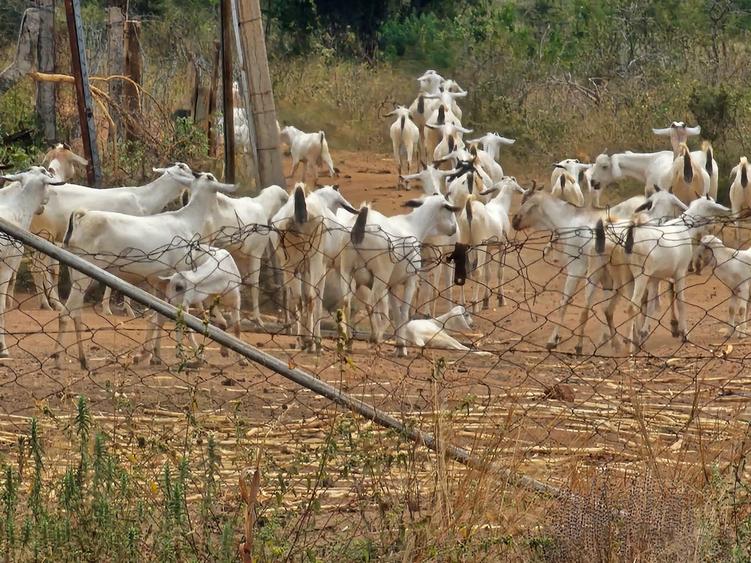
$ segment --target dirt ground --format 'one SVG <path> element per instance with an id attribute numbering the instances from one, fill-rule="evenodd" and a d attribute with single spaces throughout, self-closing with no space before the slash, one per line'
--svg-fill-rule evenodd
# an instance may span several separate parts
<path id="1" fill-rule="evenodd" d="M 582 287 L 562 322 L 557 315 L 564 277 L 559 268 L 541 259 L 547 236 L 519 237 L 506 256 L 506 305 L 475 313 L 475 334 L 461 339 L 492 355 L 484 356 L 439 350 L 411 350 L 408 359 L 395 359 L 390 342 L 377 347 L 358 340 L 345 362 L 337 352 L 336 340 L 326 338 L 320 357 L 293 349 L 291 337 L 260 332 L 245 332 L 242 339 L 376 406 L 431 431 L 440 418 L 449 439 L 505 467 L 557 486 L 575 486 L 594 468 L 605 466 L 637 472 L 648 457 L 660 460 L 691 481 L 701 478 L 712 463 L 727 464 L 749 418 L 750 342 L 724 335 L 728 290 L 707 274 L 691 277 L 687 297 L 690 332 L 687 344 L 671 337 L 668 311 L 638 357 L 612 353 L 607 346 L 594 353 L 603 325 L 601 311 L 587 324 L 584 355 L 575 355 L 570 328 L 578 325 Z M 312 393 L 258 366 L 241 367 L 236 356 L 223 359 L 214 343 L 207 343 L 207 365 L 193 369 L 189 358 L 178 359 L 173 330 L 165 340 L 167 365 L 135 365 L 132 359 L 145 337 L 146 320 L 121 316 L 105 318 L 92 308 L 84 313 L 92 370 L 86 373 L 77 366 L 72 333 L 64 336 L 70 354 L 65 369 L 55 369 L 50 356 L 57 338 L 57 314 L 38 310 L 31 296 L 19 295 L 20 306 L 5 315 L 11 357 L 0 362 L 0 449 L 14 449 L 17 434 L 28 430 L 28 417 L 38 415 L 50 434 L 64 436 L 76 396 L 88 396 L 97 419 L 124 451 L 139 447 L 156 471 L 165 458 L 209 432 L 218 434 L 223 451 L 223 474 L 233 482 L 238 471 L 253 460 L 257 446 L 277 465 L 321 444 L 337 410 Z M 341 192 L 355 205 L 367 200 L 385 214 L 398 212 L 402 203 L 421 192 L 396 191 L 394 162 L 386 155 L 334 152 Z M 354 492 L 354 477 L 340 477 L 328 488 L 329 502 L 341 507 Z M 555 324 L 561 322 L 563 341 L 557 351 L 549 352 L 544 345 Z M 69 450 L 62 440 L 49 450 L 63 461 Z M 312 463 L 295 479 L 298 486 L 317 469 Z M 426 480 L 433 468 L 426 455 L 419 468 Z M 624 335 L 629 322 L 620 306 L 617 319 Z M 383 447 L 395 447 L 394 436 L 380 433 Z M 436 372 L 439 357 L 447 363 Z"/>

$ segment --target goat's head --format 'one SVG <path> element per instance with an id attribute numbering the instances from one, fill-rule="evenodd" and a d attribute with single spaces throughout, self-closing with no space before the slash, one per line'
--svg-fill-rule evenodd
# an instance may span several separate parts
<path id="1" fill-rule="evenodd" d="M 353 214 L 357 214 L 358 212 L 343 196 L 340 191 L 338 186 L 322 186 L 313 193 L 315 194 L 331 212 L 335 213 L 340 208 Z"/>
<path id="2" fill-rule="evenodd" d="M 655 218 L 672 218 L 676 217 L 687 210 L 688 206 L 684 203 L 670 191 L 662 190 L 659 186 L 655 185 L 654 190 L 645 203 L 634 211 L 649 211 L 651 216 Z"/>
<path id="3" fill-rule="evenodd" d="M 226 194 L 234 193 L 237 189 L 237 186 L 233 184 L 220 183 L 212 173 L 203 172 L 199 173 L 193 172 L 194 178 L 189 189 L 194 196 L 198 191 L 219 192 Z"/>
<path id="4" fill-rule="evenodd" d="M 622 178 L 622 174 L 620 166 L 619 158 L 617 154 L 610 156 L 605 153 L 598 155 L 592 168 L 590 181 L 593 189 L 599 189 L 617 181 Z"/>
<path id="5" fill-rule="evenodd" d="M 533 227 L 541 223 L 543 219 L 543 215 L 542 210 L 545 200 L 554 198 L 545 192 L 542 185 L 538 187 L 535 181 L 532 186 L 524 192 L 521 205 L 512 218 L 512 225 L 515 230 L 522 231 Z"/>
<path id="6" fill-rule="evenodd" d="M 194 174 L 190 167 L 186 164 L 181 162 L 176 162 L 167 168 L 152 168 L 153 172 L 162 175 L 168 175 L 172 178 L 185 185 L 190 185 L 194 178 Z"/>
<path id="7" fill-rule="evenodd" d="M 426 197 L 420 200 L 410 200 L 404 203 L 403 206 L 414 209 L 421 209 L 421 215 L 423 220 L 427 222 L 427 229 L 426 236 L 453 236 L 457 230 L 456 214 L 461 211 L 462 207 L 457 207 L 450 204 L 444 196 L 439 194 L 435 194 Z"/>

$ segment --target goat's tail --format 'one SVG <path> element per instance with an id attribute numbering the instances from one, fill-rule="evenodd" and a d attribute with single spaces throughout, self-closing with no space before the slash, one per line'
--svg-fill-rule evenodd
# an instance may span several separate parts
<path id="1" fill-rule="evenodd" d="M 708 141 L 704 141 L 701 148 L 705 151 L 706 155 L 706 161 L 705 168 L 710 178 L 712 177 L 714 164 L 713 163 L 714 160 L 713 155 L 713 150 L 711 145 Z"/>
<path id="2" fill-rule="evenodd" d="M 71 213 L 69 218 L 68 225 L 64 238 L 63 242 L 64 246 L 68 246 L 74 230 L 86 212 L 85 210 L 79 209 Z"/>
<path id="3" fill-rule="evenodd" d="M 474 190 L 475 174 L 474 170 L 471 170 L 468 175 L 467 178 L 467 189 L 469 194 L 472 195 Z"/>
<path id="4" fill-rule="evenodd" d="M 425 100 L 423 95 L 422 94 L 418 96 L 417 113 L 422 115 L 425 111 Z"/>
<path id="5" fill-rule="evenodd" d="M 356 245 L 362 244 L 365 234 L 365 230 L 367 223 L 369 208 L 366 204 L 360 208 L 360 209 L 352 229 L 350 237 L 353 244 Z"/>
<path id="6" fill-rule="evenodd" d="M 741 174 L 740 178 L 741 186 L 745 189 L 748 185 L 749 181 L 747 169 L 747 165 L 744 163 L 742 163 L 741 168 Z"/>
<path id="7" fill-rule="evenodd" d="M 693 180 L 693 168 L 690 153 L 686 148 L 683 153 L 683 179 L 686 184 L 691 184 Z"/>
<path id="8" fill-rule="evenodd" d="M 471 241 L 471 232 L 473 219 L 472 202 L 473 198 L 471 197 L 466 200 L 465 207 L 465 211 L 467 220 L 469 235 Z"/>
<path id="9" fill-rule="evenodd" d="M 320 158 L 324 164 L 325 163 L 329 170 L 330 177 L 332 177 L 340 171 L 335 168 L 329 150 L 328 144 L 325 135 L 325 131 L 319 131 L 321 148 L 320 154 Z"/>
<path id="10" fill-rule="evenodd" d="M 402 115 L 400 119 L 400 130 L 403 135 L 405 124 L 406 116 L 404 115 Z"/>
<path id="11" fill-rule="evenodd" d="M 297 224 L 301 225 L 307 222 L 308 218 L 304 188 L 298 185 L 295 189 L 294 196 L 294 219 Z"/>
<path id="12" fill-rule="evenodd" d="M 635 224 L 631 223 L 627 230 L 624 246 L 626 254 L 632 254 L 633 250 L 634 242 L 634 234 Z"/>
<path id="13" fill-rule="evenodd" d="M 595 229 L 595 249 L 598 254 L 603 254 L 605 247 L 605 234 L 604 223 L 603 219 L 598 219 Z"/>

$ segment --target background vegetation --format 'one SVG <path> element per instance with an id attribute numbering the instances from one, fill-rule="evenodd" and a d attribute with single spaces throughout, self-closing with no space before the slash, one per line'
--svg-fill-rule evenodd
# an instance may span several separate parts
<path id="1" fill-rule="evenodd" d="M 306 129 L 326 129 L 334 147 L 375 150 L 387 149 L 386 122 L 381 118 L 395 103 L 410 104 L 416 92 L 415 77 L 429 67 L 457 80 L 471 94 L 463 103 L 466 124 L 479 132 L 497 130 L 520 141 L 505 155 L 507 168 L 518 174 L 546 172 L 550 161 L 569 156 L 592 158 L 605 149 L 653 150 L 665 146 L 665 140 L 653 137 L 649 128 L 678 120 L 701 123 L 705 137 L 714 143 L 722 175 L 748 150 L 750 92 L 749 39 L 751 0 L 615 0 L 607 3 L 596 0 L 404 0 L 335 2 L 331 0 L 262 0 L 277 103 L 282 119 Z M 146 87 L 169 111 L 188 105 L 190 69 L 196 69 L 205 80 L 210 71 L 218 17 L 216 0 L 139 0 L 130 2 L 130 16 L 143 18 Z M 89 46 L 94 74 L 106 71 L 105 0 L 84 1 Z M 30 85 L 21 85 L 0 100 L 0 131 L 6 133 L 33 122 L 33 108 L 29 101 Z M 4 53 L 8 59 L 24 1 L 11 0 L 0 11 Z M 67 65 L 65 49 L 60 47 L 60 68 Z M 75 133 L 75 126 L 61 128 L 65 134 Z M 161 141 L 145 153 L 156 153 Z M 72 110 L 61 117 L 75 119 Z"/>

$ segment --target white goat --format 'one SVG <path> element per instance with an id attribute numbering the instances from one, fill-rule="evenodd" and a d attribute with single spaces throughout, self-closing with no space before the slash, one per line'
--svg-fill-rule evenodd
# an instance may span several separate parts
<path id="1" fill-rule="evenodd" d="M 344 287 L 350 288 L 345 301 L 345 317 L 349 322 L 351 309 L 351 297 L 360 285 L 371 287 L 371 301 L 367 304 L 371 325 L 371 338 L 377 343 L 382 341 L 385 328 L 385 319 L 389 319 L 387 299 L 391 306 L 391 319 L 395 327 L 397 356 L 406 356 L 403 328 L 408 320 L 422 264 L 420 246 L 427 237 L 438 235 L 453 235 L 457 230 L 455 214 L 461 209 L 454 207 L 441 195 L 433 195 L 421 200 L 410 200 L 403 205 L 415 209 L 409 214 L 387 217 L 365 205 L 361 207 L 351 232 L 352 245 L 347 247 L 342 257 L 341 266 Z"/>
<path id="2" fill-rule="evenodd" d="M 729 195 L 732 211 L 735 216 L 739 215 L 742 211 L 751 209 L 751 191 L 748 187 L 751 174 L 751 166 L 745 156 L 741 156 L 738 164 L 732 169 L 730 175 L 732 182 L 729 191 Z M 740 241 L 740 223 L 739 218 L 736 218 L 736 239 Z"/>
<path id="3" fill-rule="evenodd" d="M 430 164 L 418 173 L 400 176 L 400 179 L 406 183 L 407 190 L 411 189 L 411 182 L 418 182 L 426 195 L 433 195 L 437 193 L 446 194 L 446 188 L 445 181 L 446 177 L 456 173 L 456 170 L 442 170 L 437 168 L 432 164 Z"/>
<path id="4" fill-rule="evenodd" d="M 490 155 L 493 160 L 498 161 L 500 154 L 500 150 L 501 146 L 509 146 L 515 143 L 516 139 L 507 138 L 502 136 L 496 132 L 487 132 L 484 136 L 468 141 L 468 144 L 477 144 L 486 152 Z"/>
<path id="5" fill-rule="evenodd" d="M 731 293 L 728 305 L 728 323 L 733 331 L 744 335 L 748 334 L 746 328 L 748 304 L 751 293 L 751 250 L 742 250 L 726 247 L 720 239 L 713 235 L 705 235 L 701 240 L 696 252 L 696 270 L 700 271 L 703 266 L 713 266 L 713 274 L 729 289 Z"/>
<path id="6" fill-rule="evenodd" d="M 88 166 L 88 160 L 74 153 L 68 145 L 64 143 L 58 143 L 46 153 L 43 159 L 43 165 L 46 165 L 51 172 L 60 180 L 67 182 L 74 177 L 76 172 L 75 167 L 76 164 L 84 167 Z"/>
<path id="7" fill-rule="evenodd" d="M 191 197 L 187 205 L 179 210 L 147 216 L 135 216 L 106 211 L 77 210 L 71 214 L 64 240 L 65 246 L 86 260 L 132 283 L 148 282 L 156 290 L 163 284 L 159 276 L 169 275 L 175 271 L 190 268 L 196 263 L 202 251 L 196 245 L 204 229 L 206 210 L 213 206 L 217 192 L 230 193 L 235 191 L 235 186 L 219 183 L 212 174 L 197 174 L 190 187 Z M 74 322 L 79 359 L 82 369 L 88 369 L 88 363 L 83 345 L 81 315 L 84 294 L 91 282 L 90 278 L 71 268 L 71 291 L 59 318 L 58 347 L 54 355 L 57 366 L 62 366 L 64 348 L 63 336 L 67 331 L 70 318 Z M 161 328 L 165 319 L 159 314 L 138 361 L 161 362 Z"/>
<path id="8" fill-rule="evenodd" d="M 685 288 L 687 274 L 690 266 L 693 253 L 692 244 L 714 228 L 712 218 L 730 215 L 731 210 L 717 203 L 708 196 L 692 201 L 687 210 L 679 217 L 662 224 L 632 224 L 627 228 L 624 245 L 625 254 L 634 279 L 634 286 L 630 306 L 631 313 L 635 314 L 641 308 L 650 280 L 672 280 L 673 305 L 673 317 L 671 324 L 673 336 L 687 340 L 688 331 L 682 294 Z M 644 328 L 643 333 L 649 332 Z"/>
<path id="9" fill-rule="evenodd" d="M 224 330 L 231 330 L 237 338 L 240 338 L 242 276 L 231 254 L 227 250 L 208 247 L 206 255 L 195 270 L 185 270 L 176 272 L 169 276 L 162 276 L 161 279 L 166 282 L 165 297 L 168 302 L 186 311 L 192 306 L 204 305 L 209 300 L 209 308 L 215 319 L 215 324 Z M 217 307 L 221 304 L 230 310 L 230 322 L 229 326 Z M 176 339 L 179 344 L 182 340 L 182 326 L 178 322 Z M 192 330 L 189 336 L 194 349 L 198 347 Z M 228 348 L 222 347 L 221 354 L 226 357 L 229 353 Z M 241 359 L 242 366 L 245 360 Z"/>
<path id="10" fill-rule="evenodd" d="M 42 213 L 48 197 L 48 186 L 55 186 L 64 183 L 43 167 L 33 166 L 27 172 L 5 175 L 1 179 L 12 183 L 0 190 L 0 217 L 9 222 L 24 229 L 28 229 L 34 214 Z M 0 357 L 8 357 L 9 353 L 5 340 L 5 311 L 7 304 L 11 279 L 17 271 L 20 265 L 24 250 L 22 244 L 4 235 L 0 250 Z"/>
<path id="11" fill-rule="evenodd" d="M 34 217 L 30 227 L 31 231 L 54 242 L 61 243 L 65 235 L 71 214 L 78 209 L 108 211 L 139 216 L 157 214 L 169 203 L 180 196 L 193 179 L 192 171 L 185 163 L 176 163 L 170 167 L 152 169 L 161 176 L 146 185 L 141 186 L 100 189 L 71 184 L 61 186 L 49 191 L 49 198 L 43 213 Z M 57 263 L 47 259 L 41 259 L 44 266 L 41 272 L 35 272 L 35 282 L 40 299 L 40 306 L 44 309 L 51 309 L 50 301 L 58 311 L 62 308 L 57 294 Z M 103 300 L 103 312 L 108 315 L 112 315 L 109 303 L 110 291 L 108 287 Z M 126 300 L 126 309 L 132 317 L 133 313 Z"/>
<path id="12" fill-rule="evenodd" d="M 441 132 L 441 139 L 434 149 L 432 155 L 434 161 L 440 161 L 459 148 L 464 148 L 465 145 L 462 139 L 463 134 L 469 133 L 473 130 L 452 123 L 448 123 L 438 126 L 427 123 L 426 127 Z"/>
<path id="13" fill-rule="evenodd" d="M 674 179 L 673 165 L 675 160 L 672 151 L 662 151 L 653 153 L 635 153 L 631 152 L 617 153 L 611 155 L 603 154 L 598 155 L 592 168 L 591 179 L 592 188 L 596 190 L 626 178 L 632 178 L 644 183 L 645 188 L 645 196 L 651 194 L 655 185 L 665 189 L 671 187 Z M 711 147 L 706 151 L 691 151 L 690 156 L 692 162 L 705 170 L 709 178 L 709 185 L 705 185 L 701 195 L 707 194 L 716 199 L 718 170 L 717 165 L 712 156 Z"/>
<path id="14" fill-rule="evenodd" d="M 292 159 L 292 168 L 288 178 L 293 178 L 300 162 L 305 163 L 301 181 L 305 182 L 306 177 L 312 172 L 313 176 L 313 187 L 318 183 L 318 167 L 322 164 L 326 165 L 330 177 L 334 177 L 337 173 L 332 160 L 324 131 L 319 131 L 315 133 L 306 133 L 288 124 L 280 132 L 280 139 L 289 146 Z"/>
<path id="15" fill-rule="evenodd" d="M 520 207 L 512 219 L 512 226 L 517 232 L 531 229 L 552 231 L 559 251 L 565 258 L 566 278 L 560 305 L 560 321 L 556 324 L 546 345 L 548 349 L 555 349 L 560 342 L 560 327 L 564 325 L 565 313 L 581 281 L 585 279 L 588 268 L 588 257 L 583 251 L 592 240 L 591 230 L 599 219 L 608 217 L 608 211 L 577 207 L 561 200 L 544 191 L 542 186 L 538 189 L 530 189 L 526 191 Z M 630 217 L 636 208 L 647 200 L 642 196 L 636 196 L 612 208 L 609 213 L 614 217 Z"/>
<path id="16" fill-rule="evenodd" d="M 505 250 L 500 246 L 507 242 L 511 229 L 509 214 L 513 192 L 525 193 L 514 177 L 506 177 L 491 188 L 479 194 L 483 196 L 494 195 L 486 205 L 473 196 L 468 198 L 463 209 L 458 218 L 459 234 L 458 243 L 471 248 L 473 257 L 470 261 L 472 265 L 470 275 L 476 282 L 473 306 L 476 313 L 480 304 L 479 293 L 481 285 L 483 288 L 482 309 L 488 309 L 492 291 L 491 286 L 492 273 L 496 273 L 498 302 L 501 306 L 505 304 L 505 300 L 503 288 L 504 278 L 503 256 L 499 256 L 497 260 L 489 248 L 496 245 L 501 253 Z M 461 289 L 462 301 L 464 305 L 464 285 Z"/>
<path id="17" fill-rule="evenodd" d="M 398 185 L 401 185 L 401 180 L 403 173 L 403 161 L 406 156 L 407 167 L 406 171 L 408 175 L 412 168 L 412 160 L 414 153 L 418 150 L 419 140 L 419 130 L 417 126 L 409 117 L 409 109 L 403 106 L 399 106 L 386 116 L 396 116 L 397 118 L 390 127 L 390 136 L 394 154 L 394 158 L 397 164 L 400 181 Z"/>
<path id="18" fill-rule="evenodd" d="M 404 338 L 408 344 L 420 347 L 432 347 L 465 351 L 471 351 L 468 347 L 462 344 L 445 331 L 451 331 L 463 333 L 469 333 L 473 328 L 474 324 L 468 311 L 462 305 L 457 305 L 445 313 L 433 319 L 419 319 L 411 320 L 404 326 Z"/>
<path id="19" fill-rule="evenodd" d="M 675 121 L 667 128 L 652 128 L 654 134 L 660 136 L 665 136 L 670 137 L 674 158 L 677 158 L 680 154 L 680 145 L 685 144 L 690 136 L 695 136 L 701 134 L 701 126 L 689 127 L 683 122 Z"/>
<path id="20" fill-rule="evenodd" d="M 583 350 L 584 331 L 593 303 L 596 290 L 601 287 L 606 294 L 605 316 L 609 331 L 603 334 L 602 345 L 609 339 L 615 351 L 619 352 L 619 344 L 613 319 L 614 312 L 620 294 L 630 299 L 633 289 L 634 276 L 629 268 L 622 243 L 626 230 L 632 223 L 632 217 L 621 218 L 611 214 L 598 220 L 595 229 L 595 252 L 587 251 L 589 257 L 585 297 L 578 327 L 579 335 L 576 351 L 579 355 Z M 689 208 L 673 194 L 656 186 L 655 191 L 642 205 L 633 210 L 641 224 L 655 224 L 677 217 Z M 639 334 L 648 334 L 650 319 L 654 318 L 659 302 L 659 280 L 651 280 L 645 298 L 648 308 L 633 322 L 631 342 L 639 342 Z"/>
<path id="21" fill-rule="evenodd" d="M 262 258 L 269 245 L 271 229 L 269 225 L 272 218 L 290 198 L 285 190 L 279 186 L 273 185 L 263 189 L 257 197 L 232 198 L 218 192 L 214 206 L 206 211 L 203 235 L 210 245 L 228 249 L 243 273 L 250 291 L 252 318 L 259 326 L 263 326 L 259 304 L 259 282 Z"/>
<path id="22" fill-rule="evenodd" d="M 292 333 L 298 336 L 298 343 L 302 349 L 320 353 L 321 345 L 320 325 L 323 311 L 323 296 L 325 287 L 327 258 L 324 253 L 324 246 L 327 229 L 327 219 L 334 219 L 337 210 L 341 208 L 353 214 L 357 212 L 333 186 L 325 186 L 306 196 L 303 184 L 297 184 L 293 196 L 271 219 L 273 230 L 271 237 L 272 248 L 280 255 L 288 298 L 286 314 L 293 314 Z M 305 320 L 305 334 L 300 329 L 301 317 Z"/>
<path id="23" fill-rule="evenodd" d="M 569 158 L 556 163 L 551 174 L 551 193 L 555 196 L 579 206 L 583 206 L 585 198 L 581 187 L 582 181 L 587 187 L 590 204 L 594 207 L 600 207 L 599 198 L 601 190 L 593 190 L 588 177 L 591 173 L 592 164 L 585 164 L 576 159 Z M 571 177 L 571 181 L 565 180 L 561 183 L 561 179 L 564 175 L 565 172 Z"/>

